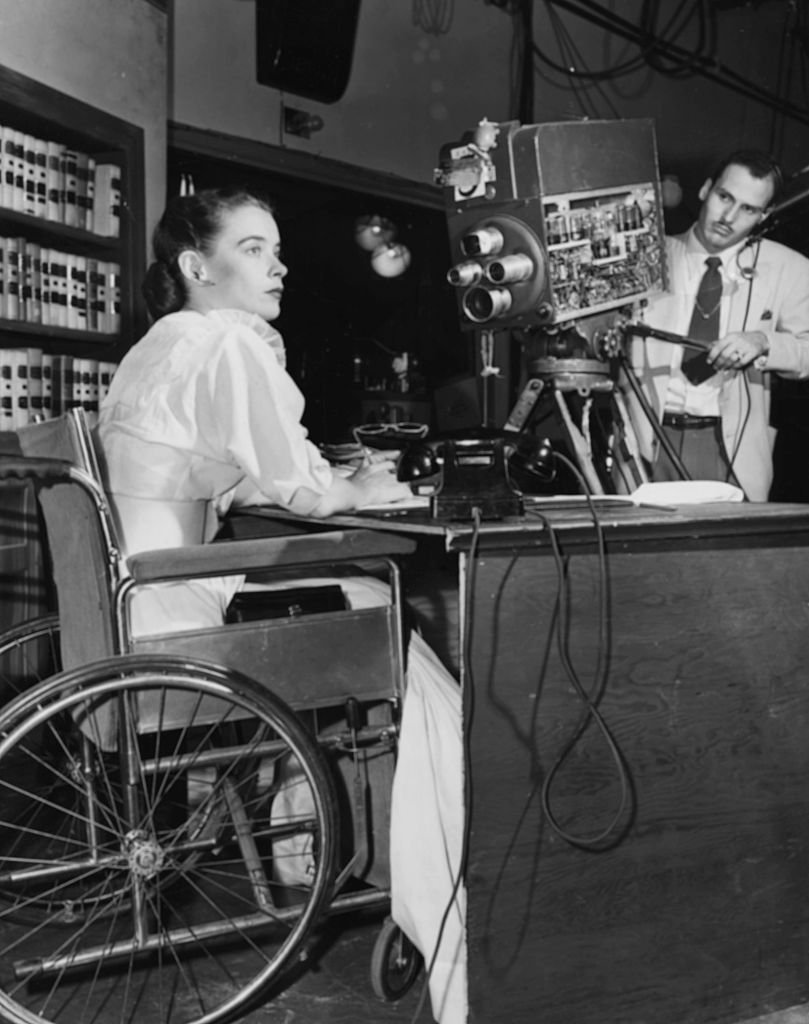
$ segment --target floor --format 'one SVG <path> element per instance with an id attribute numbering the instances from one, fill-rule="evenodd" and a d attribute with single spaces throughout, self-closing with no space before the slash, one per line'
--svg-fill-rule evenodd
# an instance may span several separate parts
<path id="1" fill-rule="evenodd" d="M 339 934 L 325 939 L 322 954 L 313 968 L 303 973 L 299 979 L 267 1005 L 244 1018 L 243 1024 L 395 1024 L 430 1024 L 433 1020 L 425 990 L 423 970 L 408 993 L 397 1003 L 383 1003 L 374 993 L 370 979 L 370 967 L 375 943 L 380 927 L 380 919 L 374 916 L 354 922 L 341 921 Z M 809 1004 L 735 1023 L 740 1024 L 809 1024 Z M 492 1021 L 485 1024 L 511 1024 Z"/>
<path id="2" fill-rule="evenodd" d="M 357 920 L 336 922 L 334 933 L 325 936 L 322 951 L 316 963 L 300 975 L 299 979 L 267 1005 L 244 1018 L 243 1024 L 395 1024 L 431 1024 L 433 1019 L 424 987 L 425 971 L 421 971 L 412 987 L 397 1003 L 384 1002 L 374 992 L 371 981 L 371 966 L 374 949 L 383 919 L 375 914 Z M 776 1024 L 804 1024 L 797 1020 Z"/>
<path id="3" fill-rule="evenodd" d="M 432 1024 L 433 1020 L 425 987 L 425 974 L 423 967 L 413 985 L 397 1002 L 384 1001 L 375 993 L 371 978 L 374 952 L 385 918 L 380 911 L 366 912 L 359 916 L 335 918 L 327 922 L 310 963 L 301 966 L 297 976 L 269 1002 L 242 1019 L 241 1024 Z M 733 1024 L 809 1024 L 809 1003 L 739 1022 Z M 116 1024 L 111 1015 L 99 1017 L 99 1024 Z M 511 1024 L 510 1021 L 488 1021 L 484 1024 Z M 690 1024 L 694 1024 L 695 1018 L 689 1017 Z"/>

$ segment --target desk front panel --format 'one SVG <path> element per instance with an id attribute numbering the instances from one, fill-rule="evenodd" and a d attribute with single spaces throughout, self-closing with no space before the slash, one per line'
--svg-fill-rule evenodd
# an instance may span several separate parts
<path id="1" fill-rule="evenodd" d="M 568 545 L 560 647 L 559 567 L 550 552 L 508 547 L 486 551 L 475 561 L 469 675 L 473 698 L 470 728 L 472 792 L 469 870 L 470 1020 L 559 1024 L 679 1024 L 738 1020 L 809 1000 L 809 547 L 809 536 L 748 536 L 742 529 L 737 536 L 671 544 L 661 539 L 608 542 L 605 600 L 610 628 L 600 637 L 601 577 L 597 550 Z M 610 739 L 587 710 L 577 686 L 593 697 L 602 657 L 608 663 L 598 710 Z M 541 788 L 556 764 L 545 809 Z M 628 791 L 623 793 L 618 758 L 625 764 Z"/>

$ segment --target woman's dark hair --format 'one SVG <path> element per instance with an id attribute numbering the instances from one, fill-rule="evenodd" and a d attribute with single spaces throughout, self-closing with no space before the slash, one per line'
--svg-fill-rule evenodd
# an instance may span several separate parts
<path id="1" fill-rule="evenodd" d="M 204 253 L 209 251 L 221 229 L 224 215 L 245 205 L 252 205 L 273 213 L 273 208 L 268 198 L 243 186 L 202 190 L 194 194 L 171 198 L 153 233 L 152 244 L 154 259 L 147 270 L 142 286 L 142 293 L 151 317 L 155 319 L 184 308 L 187 298 L 187 284 L 178 265 L 178 257 L 184 251 L 191 249 Z"/>

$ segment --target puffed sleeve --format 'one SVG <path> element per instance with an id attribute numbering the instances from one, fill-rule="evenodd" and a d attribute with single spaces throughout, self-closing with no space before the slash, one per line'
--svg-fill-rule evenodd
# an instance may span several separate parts
<path id="1" fill-rule="evenodd" d="M 269 502 L 279 503 L 301 514 L 309 513 L 332 483 L 331 467 L 308 437 L 301 420 L 304 409 L 304 397 L 278 359 L 275 350 L 249 328 L 241 325 L 230 328 L 223 337 L 204 374 L 205 385 L 197 396 L 200 417 L 217 433 L 216 446 L 234 464 L 240 468 Z"/>

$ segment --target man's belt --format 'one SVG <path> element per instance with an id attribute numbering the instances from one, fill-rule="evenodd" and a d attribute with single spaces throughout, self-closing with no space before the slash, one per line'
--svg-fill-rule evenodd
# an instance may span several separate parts
<path id="1" fill-rule="evenodd" d="M 664 413 L 663 420 L 663 425 L 669 427 L 680 430 L 712 428 L 720 423 L 720 417 L 716 416 L 698 416 L 685 413 Z"/>

